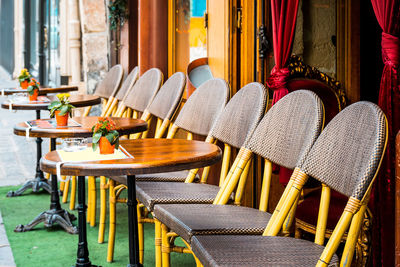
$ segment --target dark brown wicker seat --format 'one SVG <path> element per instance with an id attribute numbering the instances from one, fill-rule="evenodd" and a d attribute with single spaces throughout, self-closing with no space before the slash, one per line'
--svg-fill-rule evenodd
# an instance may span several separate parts
<path id="1" fill-rule="evenodd" d="M 269 266 L 288 266 L 292 267 L 309 266 L 314 266 L 325 247 L 304 240 L 285 237 L 251 236 L 223 236 L 197 236 L 192 239 L 192 250 L 205 267 L 212 266 L 227 266 L 225 267 L 244 266 L 262 267 Z M 337 266 L 339 261 L 336 254 L 328 266 Z M 296 248 L 295 254 L 291 252 L 293 248 Z"/>
<path id="2" fill-rule="evenodd" d="M 236 266 L 236 264 L 257 266 L 259 259 L 265 259 L 267 265 L 271 259 L 271 264 L 282 266 L 289 264 L 297 266 L 313 266 L 318 263 L 325 264 L 338 265 L 338 260 L 334 254 L 344 232 L 353 224 L 348 234 L 356 236 L 359 231 L 368 200 L 372 182 L 379 168 L 387 138 L 387 125 L 383 112 L 374 104 L 367 102 L 358 102 L 346 108 L 331 121 L 314 144 L 300 168 L 299 172 L 282 206 L 274 212 L 275 220 L 269 222 L 264 235 L 276 235 L 283 223 L 277 217 L 285 218 L 304 183 L 309 175 L 324 183 L 321 200 L 329 200 L 329 188 L 333 188 L 337 191 L 348 196 L 349 200 L 339 221 L 326 247 L 322 247 L 310 242 L 286 237 L 239 236 L 193 236 L 191 244 L 192 249 L 204 266 Z M 324 244 L 324 235 L 328 206 L 323 204 L 320 213 L 319 223 L 315 243 Z M 355 238 L 345 246 L 342 259 L 347 265 L 351 264 L 352 256 L 355 246 Z"/>
<path id="3" fill-rule="evenodd" d="M 249 147 L 263 157 L 277 164 L 293 168 L 302 162 L 319 134 L 323 120 L 323 108 L 322 103 L 316 95 L 309 91 L 298 91 L 285 98 L 271 109 L 260 123 L 250 138 L 246 142 L 245 147 Z M 228 205 L 163 205 L 155 205 L 154 213 L 155 217 L 172 230 L 178 234 L 189 243 L 192 235 L 229 234 L 248 234 L 261 235 L 271 215 L 265 212 L 250 208 Z M 285 134 L 291 137 L 286 138 Z"/>

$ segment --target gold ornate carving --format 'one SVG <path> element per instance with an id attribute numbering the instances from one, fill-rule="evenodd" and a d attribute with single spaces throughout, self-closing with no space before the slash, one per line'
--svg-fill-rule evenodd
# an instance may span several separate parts
<path id="1" fill-rule="evenodd" d="M 336 95 L 340 104 L 340 110 L 346 106 L 347 100 L 344 89 L 342 87 L 340 82 L 324 73 L 320 72 L 319 70 L 304 63 L 302 59 L 298 56 L 292 55 L 288 63 L 288 68 L 290 72 L 290 78 L 303 78 L 314 79 L 322 82 L 328 85 L 333 91 Z"/>

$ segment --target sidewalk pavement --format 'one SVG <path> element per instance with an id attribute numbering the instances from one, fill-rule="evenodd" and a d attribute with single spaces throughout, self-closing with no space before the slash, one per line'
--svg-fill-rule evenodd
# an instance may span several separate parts
<path id="1" fill-rule="evenodd" d="M 19 122 L 35 119 L 35 111 L 17 111 L 15 114 L 5 109 L 0 109 L 0 186 L 21 185 L 26 181 L 34 177 L 36 164 L 36 144 L 33 139 L 27 140 L 23 137 L 17 136 L 13 134 L 13 125 Z M 6 234 L 1 215 L 0 212 L 0 267 L 11 267 L 16 266 L 14 260 L 11 249 Z M 15 87 L 16 82 L 11 80 L 11 76 L 0 66 L 0 88 Z M 48 140 L 44 140 L 42 146 L 44 154 L 47 150 L 48 146 Z M 6 97 L 0 97 L 0 103 L 6 100 Z M 29 189 L 27 192 L 30 193 Z"/>

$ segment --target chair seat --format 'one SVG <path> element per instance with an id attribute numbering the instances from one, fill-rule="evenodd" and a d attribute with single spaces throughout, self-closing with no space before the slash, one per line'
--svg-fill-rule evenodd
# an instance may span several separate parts
<path id="1" fill-rule="evenodd" d="M 190 243 L 192 236 L 197 235 L 262 235 L 271 215 L 269 213 L 246 207 L 231 205 L 193 204 L 173 205 L 156 205 L 154 209 L 154 216 L 188 242 Z"/>
<path id="2" fill-rule="evenodd" d="M 166 182 L 136 182 L 136 196 L 139 201 L 144 204 L 149 211 L 153 211 L 154 205 L 159 204 L 212 204 L 220 188 L 218 186 L 205 184 L 186 183 Z"/>
<path id="3" fill-rule="evenodd" d="M 320 204 L 321 190 L 316 190 L 305 196 L 307 197 L 298 205 L 296 213 L 296 218 L 308 224 L 315 226 L 317 223 L 319 206 Z M 327 229 L 333 230 L 338 222 L 343 211 L 349 198 L 331 189 L 331 197 L 329 210 L 328 214 Z"/>
<path id="4" fill-rule="evenodd" d="M 194 253 L 199 259 L 204 266 L 253 266 L 251 267 L 260 266 L 315 266 L 324 249 L 324 247 L 309 241 L 287 237 L 267 236 L 242 236 L 221 235 L 217 236 L 193 236 L 191 246 Z M 335 254 L 328 266 L 338 266 L 338 258 Z"/>
<path id="5" fill-rule="evenodd" d="M 135 177 L 137 182 L 138 181 L 144 181 L 165 182 L 184 182 L 190 171 L 186 170 L 182 170 L 184 171 L 169 172 L 152 174 L 148 174 L 136 175 Z M 125 185 L 127 185 L 126 176 L 120 176 L 118 177 L 112 177 L 112 179 L 116 181 Z M 200 176 L 196 173 L 195 180 L 196 181 L 200 180 Z"/>

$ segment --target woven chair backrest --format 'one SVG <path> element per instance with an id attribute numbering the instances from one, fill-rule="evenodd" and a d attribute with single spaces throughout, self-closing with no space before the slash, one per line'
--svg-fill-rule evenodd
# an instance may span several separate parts
<path id="1" fill-rule="evenodd" d="M 165 82 L 156 95 L 153 100 L 147 108 L 148 111 L 155 116 L 162 119 L 171 119 L 181 99 L 186 82 L 186 76 L 181 72 L 176 72 Z"/>
<path id="2" fill-rule="evenodd" d="M 160 87 L 162 83 L 163 79 L 163 75 L 161 71 L 157 68 L 152 68 L 147 71 L 137 80 L 129 94 L 125 99 L 124 104 L 128 107 L 133 109 L 137 111 L 143 112 L 149 104 L 153 99 Z"/>
<path id="3" fill-rule="evenodd" d="M 239 148 L 243 145 L 247 137 L 255 128 L 265 112 L 265 107 L 267 100 L 268 93 L 263 85 L 254 81 L 253 83 L 248 84 L 241 89 L 231 98 L 216 122 L 211 131 L 211 136 L 234 147 Z"/>
<path id="4" fill-rule="evenodd" d="M 360 200 L 364 197 L 364 195 L 378 168 L 384 149 L 386 138 L 386 121 L 385 116 L 381 109 L 376 105 L 372 103 L 363 101 L 352 104 L 346 108 L 333 118 L 323 131 L 308 155 L 304 163 L 300 168 L 310 176 L 317 179 L 337 191 L 349 197 L 353 197 Z"/>
<path id="5" fill-rule="evenodd" d="M 182 108 L 174 124 L 179 127 L 192 133 L 205 136 L 208 135 L 213 125 L 225 106 L 227 102 L 229 94 L 229 85 L 222 79 L 217 78 L 217 79 L 208 80 L 196 89 Z"/>
<path id="6" fill-rule="evenodd" d="M 107 99 L 111 96 L 115 96 L 119 89 L 124 75 L 124 71 L 121 65 L 119 64 L 114 66 L 107 72 L 107 73 L 103 79 L 103 80 L 99 82 L 94 93 L 94 95 L 104 98 L 108 98 Z"/>
<path id="7" fill-rule="evenodd" d="M 139 75 L 139 71 L 138 67 L 135 67 L 129 74 L 126 78 L 122 84 L 120 88 L 115 96 L 115 98 L 119 100 L 120 101 L 122 101 L 127 94 L 129 94 L 130 91 L 137 80 Z"/>
<path id="8" fill-rule="evenodd" d="M 310 149 L 318 136 L 322 128 L 324 119 L 324 111 L 322 102 L 316 94 L 307 90 L 298 90 L 287 95 L 281 99 L 271 107 L 246 143 L 245 147 L 276 164 L 292 169 L 301 164 Z"/>

